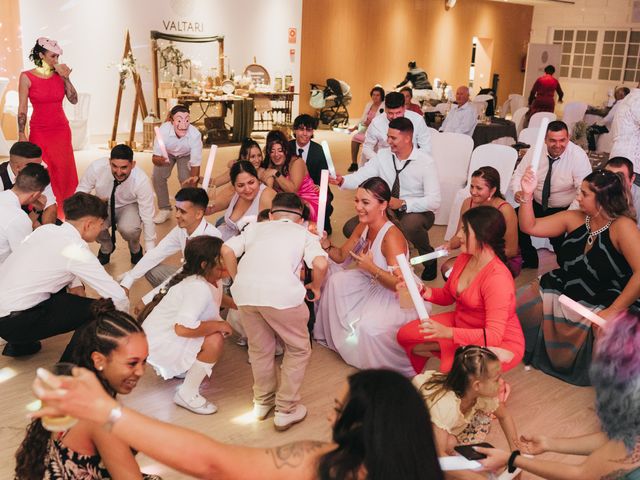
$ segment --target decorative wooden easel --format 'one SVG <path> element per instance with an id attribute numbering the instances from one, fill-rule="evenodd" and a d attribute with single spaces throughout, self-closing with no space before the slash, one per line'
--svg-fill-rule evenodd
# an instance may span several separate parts
<path id="1" fill-rule="evenodd" d="M 134 66 L 132 73 L 133 82 L 136 91 L 133 109 L 129 137 L 127 144 L 133 148 L 134 144 L 135 130 L 138 114 L 139 111 L 143 120 L 147 117 L 148 113 L 146 104 L 142 88 L 140 76 Z M 109 145 L 111 149 L 117 142 L 117 132 L 124 85 L 120 81 L 119 84 L 111 138 Z M 124 50 L 122 60 L 124 61 L 132 53 L 129 30 L 126 31 Z"/>

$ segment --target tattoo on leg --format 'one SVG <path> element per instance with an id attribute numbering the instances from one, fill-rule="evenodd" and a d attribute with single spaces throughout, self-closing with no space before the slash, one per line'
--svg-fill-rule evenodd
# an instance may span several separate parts
<path id="1" fill-rule="evenodd" d="M 288 467 L 293 468 L 298 467 L 303 464 L 305 457 L 315 451 L 324 447 L 327 443 L 316 441 L 301 441 L 273 448 L 267 449 L 266 453 L 271 456 L 277 469 Z"/>

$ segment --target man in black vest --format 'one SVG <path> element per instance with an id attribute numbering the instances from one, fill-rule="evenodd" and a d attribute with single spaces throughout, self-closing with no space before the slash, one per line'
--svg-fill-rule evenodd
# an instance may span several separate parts
<path id="1" fill-rule="evenodd" d="M 320 185 L 321 170 L 328 169 L 327 162 L 321 145 L 316 142 L 312 141 L 314 130 L 317 126 L 317 119 L 314 118 L 307 114 L 301 114 L 295 118 L 293 126 L 295 139 L 290 141 L 290 145 L 291 151 L 305 161 L 309 174 L 315 184 Z M 328 189 L 327 203 L 324 229 L 329 236 L 332 231 L 330 221 L 330 217 L 333 211 L 332 203 L 333 195 L 330 189 Z"/>
<path id="2" fill-rule="evenodd" d="M 0 164 L 0 191 L 10 190 L 14 185 L 17 174 L 28 164 L 33 163 L 42 164 L 42 151 L 40 147 L 30 142 L 23 141 L 17 142 L 11 147 L 9 154 L 9 161 Z M 57 206 L 55 197 L 49 183 L 38 200 L 30 205 L 24 207 L 25 211 L 29 214 L 32 220 L 34 229 L 42 224 L 51 224 L 56 222 L 57 218 Z"/>

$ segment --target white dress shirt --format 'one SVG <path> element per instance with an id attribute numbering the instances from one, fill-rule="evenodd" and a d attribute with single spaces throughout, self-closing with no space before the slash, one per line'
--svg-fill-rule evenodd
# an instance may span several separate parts
<path id="1" fill-rule="evenodd" d="M 384 148 L 388 148 L 387 137 L 389 125 L 389 121 L 386 114 L 380 114 L 373 119 L 366 131 L 362 154 L 364 159 L 368 160 L 374 157 L 377 150 Z M 406 110 L 403 116 L 412 122 L 414 130 L 413 135 L 413 141 L 414 147 L 418 147 L 422 150 L 431 155 L 431 135 L 425 122 L 422 116 L 412 111 Z"/>
<path id="2" fill-rule="evenodd" d="M 45 209 L 57 203 L 56 198 L 54 194 L 50 182 L 45 188 L 42 193 L 46 198 Z M 8 165 L 7 172 L 10 180 L 12 184 L 15 184 L 16 176 L 13 172 L 10 165 Z M 0 180 L 0 189 L 3 189 L 3 185 Z M 45 165 L 43 161 L 42 165 L 46 167 L 46 163 Z"/>
<path id="3" fill-rule="evenodd" d="M 614 137 L 614 142 L 609 159 L 618 156 L 627 158 L 634 163 L 634 172 L 640 173 L 640 89 L 636 88 L 620 102 L 613 121 L 611 130 Z"/>
<path id="4" fill-rule="evenodd" d="M 25 239 L 0 267 L 0 318 L 12 312 L 24 311 L 47 300 L 51 295 L 70 285 L 78 279 L 93 288 L 102 297 L 111 298 L 118 309 L 128 312 L 129 301 L 125 292 L 105 270 L 75 227 L 69 223 L 64 223 L 60 226 L 52 224 L 41 226 Z"/>
<path id="5" fill-rule="evenodd" d="M 470 101 L 461 106 L 457 105 L 453 105 L 446 117 L 440 129 L 441 132 L 459 133 L 471 136 L 476 128 L 478 115 L 476 109 Z"/>
<path id="6" fill-rule="evenodd" d="M 281 219 L 267 222 L 249 224 L 239 235 L 228 240 L 225 244 L 232 249 L 237 257 L 244 255 L 239 263 L 237 273 L 231 291 L 235 304 L 241 306 L 265 306 L 280 309 L 292 308 L 303 304 L 306 291 L 299 275 L 302 259 L 310 267 L 315 257 L 327 258 L 327 253 L 322 249 L 318 237 L 309 232 L 304 226 L 286 219 Z"/>
<path id="7" fill-rule="evenodd" d="M 159 128 L 163 140 L 168 154 L 175 157 L 190 156 L 189 163 L 190 167 L 201 166 L 202 150 L 203 147 L 201 134 L 193 125 L 189 125 L 186 135 L 180 138 L 176 135 L 174 127 L 171 122 L 164 122 Z M 153 154 L 159 156 L 163 155 L 158 142 L 157 138 L 154 138 Z"/>
<path id="8" fill-rule="evenodd" d="M 592 167 L 584 150 L 570 141 L 567 147 L 558 160 L 554 162 L 551 175 L 551 185 L 548 206 L 554 208 L 563 208 L 569 206 L 575 198 L 584 178 L 592 172 Z M 542 204 L 542 191 L 549 164 L 546 144 L 538 167 L 537 178 L 537 186 L 533 195 L 536 202 Z M 530 148 L 513 175 L 511 183 L 512 192 L 517 192 L 521 190 L 520 182 L 526 168 L 530 166 L 533 152 Z"/>
<path id="9" fill-rule="evenodd" d="M 154 192 L 150 180 L 143 170 L 136 166 L 132 170 L 130 176 L 115 189 L 115 208 L 119 208 L 130 204 L 137 203 L 140 217 L 144 227 L 144 237 L 147 251 L 155 247 L 156 232 L 153 218 L 155 210 L 154 203 Z M 102 158 L 91 163 L 80 180 L 76 192 L 92 193 L 108 202 L 113 188 L 114 179 L 108 158 Z"/>
<path id="10" fill-rule="evenodd" d="M 129 290 L 136 279 L 140 278 L 166 258 L 178 252 L 184 252 L 187 240 L 202 235 L 211 236 L 221 238 L 221 232 L 203 218 L 198 226 L 190 236 L 186 229 L 176 226 L 160 241 L 156 247 L 146 252 L 135 267 L 125 274 L 121 281 L 121 285 Z"/>
<path id="11" fill-rule="evenodd" d="M 11 189 L 0 193 L 0 265 L 9 256 L 32 231 L 32 222 L 28 215 L 22 210 L 21 205 L 17 196 Z"/>
<path id="12" fill-rule="evenodd" d="M 424 212 L 429 211 L 436 212 L 441 202 L 441 196 L 436 164 L 431 155 L 421 149 L 414 148 L 406 161 L 402 161 L 397 159 L 390 149 L 386 148 L 378 151 L 377 155 L 354 173 L 345 176 L 340 188 L 352 190 L 357 188 L 363 182 L 372 177 L 381 177 L 392 189 L 396 175 L 396 170 L 403 168 L 405 162 L 411 160 L 411 163 L 399 174 L 400 186 L 400 199 L 406 201 L 407 213 Z"/>

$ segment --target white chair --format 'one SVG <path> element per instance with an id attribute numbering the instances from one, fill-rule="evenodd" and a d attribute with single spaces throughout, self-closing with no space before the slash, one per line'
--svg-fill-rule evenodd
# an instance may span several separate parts
<path id="1" fill-rule="evenodd" d="M 441 205 L 435 216 L 435 223 L 439 225 L 447 225 L 451 205 L 457 191 L 464 186 L 468 174 L 469 164 L 473 147 L 473 140 L 469 135 L 445 132 L 431 135 L 432 154 L 437 166 L 441 193 Z"/>
<path id="2" fill-rule="evenodd" d="M 4 121 L 4 112 L 0 121 L 0 156 L 8 156 L 10 147 L 9 144 L 4 136 L 2 129 L 3 119 Z M 9 82 L 9 78 L 5 77 L 0 77 L 0 103 L 2 100 L 3 94 Z"/>
<path id="3" fill-rule="evenodd" d="M 528 127 L 540 127 L 541 123 L 544 118 L 548 118 L 550 122 L 554 121 L 558 118 L 554 113 L 548 112 L 537 112 L 531 116 Z"/>
<path id="4" fill-rule="evenodd" d="M 516 110 L 515 110 L 512 116 L 512 120 L 514 123 L 516 128 L 516 132 L 519 134 L 523 127 L 524 121 L 525 116 L 529 109 L 528 107 L 522 107 Z"/>
<path id="5" fill-rule="evenodd" d="M 490 166 L 494 168 L 499 172 L 500 178 L 500 190 L 503 194 L 507 191 L 515 166 L 517 159 L 517 151 L 511 147 L 503 145 L 491 144 L 487 144 L 477 147 L 472 153 L 469 167 L 469 171 L 466 185 L 458 191 L 451 206 L 447 228 L 444 239 L 448 240 L 455 234 L 459 220 L 461 206 L 465 199 L 470 196 L 469 187 L 472 173 L 479 168 L 485 166 Z"/>
<path id="6" fill-rule="evenodd" d="M 570 137 L 573 133 L 573 129 L 576 123 L 583 120 L 588 106 L 585 102 L 568 102 L 564 107 L 562 120 L 568 127 Z"/>
<path id="7" fill-rule="evenodd" d="M 481 116 L 485 114 L 488 104 L 486 101 L 479 101 L 473 100 L 475 101 L 471 102 L 474 107 L 476 110 L 478 116 Z"/>
<path id="8" fill-rule="evenodd" d="M 78 93 L 78 102 L 74 105 L 69 102 L 65 99 L 63 106 L 66 115 L 69 121 L 69 125 L 72 133 L 72 145 L 74 151 L 81 150 L 87 146 L 89 142 L 88 122 L 91 96 L 86 93 Z"/>
<path id="9" fill-rule="evenodd" d="M 533 146 L 537 139 L 539 128 L 532 127 L 528 127 L 523 129 L 518 136 L 518 141 Z"/>
<path id="10" fill-rule="evenodd" d="M 479 94 L 472 100 L 475 102 L 486 102 L 493 101 L 494 99 L 494 97 L 492 95 L 488 94 Z"/>
<path id="11" fill-rule="evenodd" d="M 527 102 L 524 96 L 517 94 L 510 94 L 507 99 L 503 104 L 500 111 L 502 118 L 507 118 L 508 113 L 514 114 L 518 109 L 527 106 Z"/>
<path id="12" fill-rule="evenodd" d="M 599 152 L 603 152 L 610 153 L 613 146 L 614 140 L 614 136 L 612 132 L 600 134 L 597 140 L 596 150 Z"/>
<path id="13" fill-rule="evenodd" d="M 448 103 L 440 103 L 435 107 L 436 111 L 437 111 L 442 114 L 445 115 L 448 113 L 451 108 L 452 104 L 447 102 Z"/>

